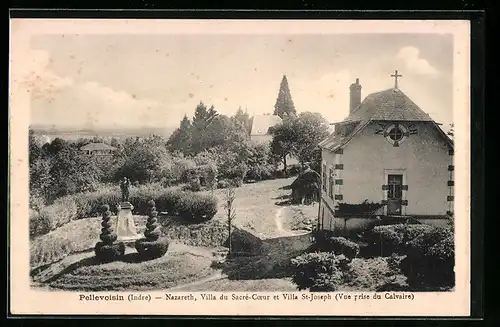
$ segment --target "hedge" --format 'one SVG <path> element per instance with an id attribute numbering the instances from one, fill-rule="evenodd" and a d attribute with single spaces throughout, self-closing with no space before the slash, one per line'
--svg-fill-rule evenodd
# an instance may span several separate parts
<path id="1" fill-rule="evenodd" d="M 387 225 L 377 226 L 370 230 L 363 233 L 362 238 L 368 245 L 367 250 L 365 254 L 369 256 L 389 256 L 394 253 L 402 254 L 406 253 L 409 242 L 420 235 L 431 231 L 435 228 L 429 225 L 421 224 L 398 224 L 394 225 Z"/>
<path id="2" fill-rule="evenodd" d="M 102 205 L 106 204 L 110 205 L 110 209 L 113 213 L 117 213 L 117 205 L 121 200 L 121 193 L 117 187 L 105 187 L 97 191 L 77 194 L 58 199 L 51 205 L 44 208 L 38 213 L 34 212 L 30 213 L 30 233 L 32 237 L 45 234 L 73 220 L 99 216 Z M 131 188 L 129 200 L 134 207 L 134 214 L 141 215 L 147 215 L 148 201 L 154 200 L 159 211 L 166 211 L 171 215 L 180 216 L 190 222 L 200 222 L 212 219 L 217 212 L 218 206 L 217 198 L 213 195 L 182 191 L 177 188 L 164 188 L 159 185 L 153 184 L 149 185 Z"/>

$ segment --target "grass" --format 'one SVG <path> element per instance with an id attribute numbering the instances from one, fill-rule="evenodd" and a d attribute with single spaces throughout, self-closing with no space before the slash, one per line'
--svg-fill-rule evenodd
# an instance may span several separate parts
<path id="1" fill-rule="evenodd" d="M 84 291 L 135 290 L 140 291 L 166 289 L 180 284 L 187 283 L 209 276 L 216 271 L 211 268 L 212 254 L 208 251 L 200 249 L 191 251 L 187 246 L 180 250 L 171 249 L 164 257 L 149 261 L 140 262 L 136 253 L 129 253 L 120 261 L 103 264 L 96 263 L 94 257 L 89 257 L 85 259 L 73 270 L 65 272 L 49 284 L 50 288 Z"/>
<path id="2" fill-rule="evenodd" d="M 291 178 L 270 180 L 251 184 L 245 184 L 240 187 L 235 189 L 235 200 L 233 204 L 236 211 L 236 216 L 234 223 L 244 227 L 252 229 L 257 233 L 264 237 L 282 236 L 277 227 L 275 217 L 280 209 L 283 217 L 283 229 L 288 230 L 295 229 L 302 221 L 307 220 L 316 221 L 318 210 L 317 204 L 309 206 L 301 205 L 286 205 L 286 198 L 291 194 L 291 190 L 285 190 L 284 188 L 292 183 L 296 177 Z M 225 203 L 224 198 L 224 190 L 218 189 L 213 192 L 219 199 L 219 209 L 214 219 L 226 220 L 223 204 Z"/>

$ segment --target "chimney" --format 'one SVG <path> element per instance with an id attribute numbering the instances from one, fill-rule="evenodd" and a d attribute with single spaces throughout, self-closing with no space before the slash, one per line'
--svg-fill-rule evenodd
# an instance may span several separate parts
<path id="1" fill-rule="evenodd" d="M 355 108 L 361 104 L 361 86 L 359 83 L 359 78 L 356 78 L 356 82 L 350 85 L 350 108 L 349 113 L 353 112 Z"/>

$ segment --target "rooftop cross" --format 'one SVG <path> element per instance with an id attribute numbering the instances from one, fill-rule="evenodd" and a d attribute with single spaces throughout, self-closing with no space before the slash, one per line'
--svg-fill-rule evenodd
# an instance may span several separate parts
<path id="1" fill-rule="evenodd" d="M 397 89 L 398 87 L 398 77 L 402 77 L 403 76 L 398 74 L 398 70 L 395 70 L 395 74 L 393 74 L 390 76 L 395 78 L 395 87 L 393 88 Z"/>

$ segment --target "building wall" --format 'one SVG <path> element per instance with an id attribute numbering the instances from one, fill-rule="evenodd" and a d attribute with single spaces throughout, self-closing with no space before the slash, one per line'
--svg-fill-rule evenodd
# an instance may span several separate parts
<path id="1" fill-rule="evenodd" d="M 402 215 L 437 216 L 444 215 L 453 210 L 453 181 L 453 171 L 448 171 L 453 164 L 453 157 L 450 153 L 447 144 L 433 127 L 427 123 L 414 123 L 412 128 L 416 129 L 417 133 L 407 137 L 395 148 L 384 136 L 375 134 L 381 127 L 376 123 L 371 123 L 348 143 L 341 153 L 335 153 L 323 150 L 323 169 L 326 165 L 327 170 L 340 164 L 342 169 L 334 171 L 334 176 L 327 176 L 327 184 L 336 179 L 342 180 L 333 187 L 334 194 L 330 196 L 328 186 L 326 191 L 322 189 L 322 208 L 325 212 L 320 211 L 320 221 L 325 229 L 346 228 L 346 223 L 354 229 L 365 223 L 350 219 L 346 221 L 334 217 L 335 204 L 340 203 L 359 204 L 366 200 L 378 203 L 386 199 L 387 193 L 381 186 L 387 184 L 387 174 L 392 172 L 403 174 L 403 184 L 408 186 L 408 190 L 403 191 L 403 199 L 407 201 L 407 205 L 402 207 Z"/>
<path id="2" fill-rule="evenodd" d="M 449 188 L 448 184 L 449 176 L 448 166 L 450 162 L 449 150 L 447 144 L 428 123 L 414 123 L 417 133 L 406 138 L 398 147 L 394 147 L 384 136 L 375 134 L 380 128 L 377 123 L 371 123 L 354 138 L 348 144 L 343 151 L 342 160 L 344 164 L 343 177 L 342 202 L 356 204 L 365 200 L 379 202 L 384 199 L 384 192 L 381 185 L 387 184 L 386 176 L 387 170 L 400 171 L 403 175 L 403 184 L 408 186 L 408 190 L 403 191 L 403 199 L 408 200 L 408 205 L 403 207 L 405 215 L 445 215 L 449 209 L 448 202 Z"/>

